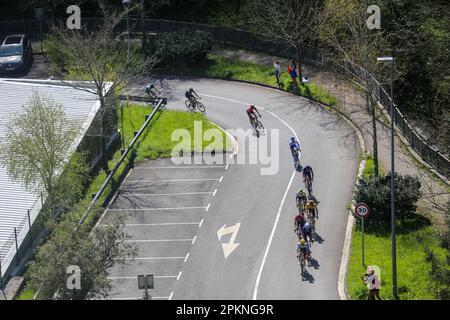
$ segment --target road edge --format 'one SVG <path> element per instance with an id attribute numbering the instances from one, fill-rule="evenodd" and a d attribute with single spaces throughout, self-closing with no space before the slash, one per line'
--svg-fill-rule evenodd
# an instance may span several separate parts
<path id="1" fill-rule="evenodd" d="M 239 146 L 236 138 L 232 135 L 225 129 L 221 126 L 214 122 L 208 119 L 207 120 L 207 121 L 216 126 L 225 133 L 233 144 L 233 148 L 232 153 L 233 156 L 236 156 L 238 153 Z M 226 142 L 226 146 L 227 148 L 227 144 Z M 227 150 L 224 151 L 227 152 Z"/>

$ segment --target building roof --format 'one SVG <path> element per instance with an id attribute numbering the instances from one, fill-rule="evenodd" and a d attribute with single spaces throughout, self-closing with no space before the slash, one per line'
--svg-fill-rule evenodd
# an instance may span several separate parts
<path id="1" fill-rule="evenodd" d="M 34 91 L 48 96 L 57 103 L 62 105 L 67 117 L 81 125 L 83 129 L 78 142 L 80 141 L 89 127 L 100 105 L 94 94 L 74 88 L 58 81 L 44 80 L 0 79 L 0 140 L 5 136 L 6 127 L 12 117 L 23 112 L 23 106 L 27 103 Z M 17 231 L 19 245 L 28 232 L 28 221 L 27 210 L 31 211 L 31 223 L 35 219 L 41 208 L 41 202 L 37 195 L 27 191 L 20 183 L 11 181 L 8 176 L 6 169 L 0 165 L 0 251 L 1 273 L 5 273 L 15 254 L 14 233 L 14 227 Z"/>

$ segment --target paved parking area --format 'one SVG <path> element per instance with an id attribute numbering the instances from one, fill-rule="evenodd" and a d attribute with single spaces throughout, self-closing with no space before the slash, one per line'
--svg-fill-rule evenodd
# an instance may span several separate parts
<path id="1" fill-rule="evenodd" d="M 153 274 L 155 287 L 150 293 L 153 299 L 170 299 L 172 295 L 172 288 L 176 281 L 181 278 L 183 265 L 189 258 L 189 252 L 203 223 L 204 216 L 208 213 L 211 200 L 216 194 L 217 188 L 227 170 L 228 165 L 208 165 L 204 164 L 182 165 L 174 165 L 170 159 L 160 159 L 153 161 L 146 161 L 141 163 L 133 169 L 124 182 L 116 198 L 103 217 L 100 223 L 100 227 L 108 224 L 112 217 L 119 214 L 126 217 L 125 231 L 133 237 L 129 241 L 134 243 L 138 249 L 137 257 L 123 265 L 116 265 L 110 271 L 110 276 L 113 286 L 113 292 L 108 299 L 142 299 L 143 291 L 138 289 L 137 274 Z"/>

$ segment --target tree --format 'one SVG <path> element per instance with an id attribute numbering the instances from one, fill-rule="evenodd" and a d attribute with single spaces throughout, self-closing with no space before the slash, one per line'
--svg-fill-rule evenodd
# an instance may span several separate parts
<path id="1" fill-rule="evenodd" d="M 107 136 L 112 121 L 116 120 L 115 113 L 115 107 L 112 103 L 108 103 L 109 98 L 132 83 L 140 82 L 152 69 L 156 61 L 153 56 L 145 57 L 139 52 L 135 50 L 130 54 L 130 58 L 127 62 L 127 46 L 116 35 L 115 28 L 127 11 L 121 13 L 109 12 L 103 7 L 105 17 L 97 30 L 93 31 L 83 30 L 69 30 L 62 27 L 54 29 L 50 38 L 53 45 L 55 59 L 63 60 L 62 66 L 53 70 L 56 76 L 64 81 L 69 85 L 80 90 L 86 91 L 96 95 L 100 103 L 100 109 L 98 113 L 100 120 L 97 134 L 103 138 Z M 102 143 L 104 152 L 106 148 L 106 143 Z"/>
<path id="2" fill-rule="evenodd" d="M 367 19 L 368 17 L 366 12 L 368 5 L 361 1 L 355 0 L 327 0 L 322 13 L 321 22 L 318 33 L 320 42 L 323 48 L 327 53 L 327 57 L 334 66 L 336 66 L 341 76 L 357 84 L 363 90 L 366 107 L 365 110 L 370 113 L 372 121 L 373 151 L 375 176 L 379 175 L 378 154 L 377 121 L 376 108 L 372 94 L 373 89 L 372 76 L 384 67 L 377 62 L 377 59 L 383 51 L 383 49 L 388 47 L 384 38 L 383 32 L 374 30 L 369 30 L 367 26 Z"/>
<path id="3" fill-rule="evenodd" d="M 376 224 L 389 225 L 391 217 L 390 206 L 390 174 L 388 175 L 381 175 L 361 178 L 356 189 L 355 202 L 365 202 L 371 209 L 370 223 Z M 418 178 L 411 176 L 403 176 L 395 174 L 396 207 L 396 218 L 401 221 L 410 218 L 416 212 L 418 200 L 421 196 L 420 188 L 421 184 Z"/>
<path id="4" fill-rule="evenodd" d="M 314 39 L 323 1 L 317 0 L 250 0 L 248 10 L 250 18 L 250 22 L 254 27 L 254 29 L 270 38 L 285 42 L 293 46 L 296 50 L 297 60 L 299 64 L 299 79 L 302 79 L 302 71 L 301 64 L 303 56 L 302 53 L 302 47 L 305 43 Z"/>
<path id="5" fill-rule="evenodd" d="M 21 182 L 27 190 L 34 192 L 38 195 L 42 194 L 47 197 L 44 211 L 54 218 L 58 212 L 57 208 L 61 206 L 63 201 L 69 201 L 82 192 L 83 182 L 87 177 L 88 168 L 83 159 L 83 155 L 77 155 L 69 162 L 70 153 L 75 151 L 75 139 L 79 132 L 79 127 L 74 123 L 68 120 L 61 105 L 54 102 L 51 98 L 34 92 L 28 102 L 24 107 L 24 113 L 13 118 L 7 126 L 5 136 L 0 147 L 0 164 L 6 167 L 8 174 L 13 180 Z M 59 179 L 64 170 L 72 174 L 71 179 Z"/>
<path id="6" fill-rule="evenodd" d="M 124 231 L 123 218 L 114 218 L 107 227 L 99 227 L 91 231 L 88 224 L 77 225 L 77 214 L 71 214 L 70 218 L 63 220 L 47 242 L 39 248 L 35 260 L 31 263 L 28 271 L 30 287 L 38 291 L 38 299 L 76 299 L 76 300 L 107 296 L 111 290 L 111 284 L 107 277 L 109 269 L 118 263 L 123 263 L 126 258 L 132 258 L 136 256 L 136 249 L 134 245 L 126 242 L 130 238 Z M 80 271 L 80 289 L 72 289 L 67 287 L 69 266 L 77 266 Z M 84 206 L 75 209 L 72 213 L 84 210 Z"/>

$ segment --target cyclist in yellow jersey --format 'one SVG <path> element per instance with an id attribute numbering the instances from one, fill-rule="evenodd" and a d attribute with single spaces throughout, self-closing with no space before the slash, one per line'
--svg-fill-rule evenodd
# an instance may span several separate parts
<path id="1" fill-rule="evenodd" d="M 311 199 L 309 199 L 306 205 L 306 209 L 308 210 L 309 214 L 313 216 L 315 220 L 317 217 L 318 219 L 318 211 L 316 203 Z"/>

